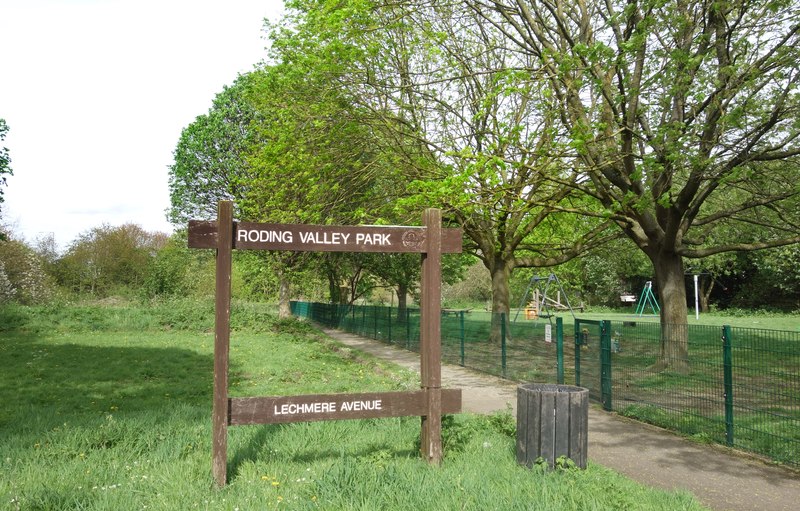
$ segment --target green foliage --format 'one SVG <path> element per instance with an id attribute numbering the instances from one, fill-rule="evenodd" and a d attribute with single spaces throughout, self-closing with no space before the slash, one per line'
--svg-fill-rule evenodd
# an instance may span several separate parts
<path id="1" fill-rule="evenodd" d="M 569 470 L 573 470 L 577 469 L 577 466 L 573 460 L 563 455 L 556 458 L 555 463 L 555 469 L 561 471 Z"/>
<path id="2" fill-rule="evenodd" d="M 510 411 L 485 415 L 468 416 L 464 415 L 447 415 L 442 417 L 442 441 L 444 454 L 453 453 L 464 453 L 477 440 L 482 441 L 482 447 L 487 448 L 491 439 L 498 435 L 505 437 L 509 440 L 516 440 L 516 422 Z"/>
<path id="3" fill-rule="evenodd" d="M 491 288 L 491 279 L 483 263 L 473 259 L 473 262 L 465 268 L 462 279 L 443 286 L 442 291 L 443 300 L 448 307 L 452 307 L 461 306 L 458 304 L 471 304 L 478 303 L 484 305 L 491 302 L 492 295 Z"/>
<path id="4" fill-rule="evenodd" d="M 139 290 L 144 285 L 149 265 L 167 239 L 165 235 L 158 233 L 148 233 L 136 224 L 126 224 L 118 227 L 103 225 L 87 231 L 74 240 L 56 264 L 56 277 L 60 285 L 77 294 L 88 294 L 92 296 L 105 297 L 125 289 Z"/>
<path id="5" fill-rule="evenodd" d="M 541 90 L 550 92 L 555 147 L 561 147 L 560 166 L 581 177 L 573 186 L 591 200 L 584 203 L 570 201 L 568 208 L 589 217 L 606 216 L 652 261 L 655 282 L 664 293 L 661 313 L 665 322 L 683 322 L 686 311 L 683 258 L 700 259 L 725 252 L 754 250 L 800 243 L 798 157 L 800 150 L 797 117 L 799 84 L 793 74 L 799 54 L 795 7 L 791 2 L 716 3 L 592 1 L 569 4 L 544 0 L 540 9 L 520 9 L 516 2 L 467 2 L 483 22 L 498 29 L 498 47 L 525 63 Z M 470 75 L 492 72 L 496 68 L 471 59 Z M 686 339 L 672 339 L 667 347 L 680 350 Z"/>
<path id="6" fill-rule="evenodd" d="M 225 87 L 215 98 L 207 114 L 198 116 L 190 125 L 183 129 L 174 153 L 174 163 L 170 166 L 169 181 L 171 204 L 170 218 L 173 222 L 183 224 L 192 219 L 212 219 L 216 217 L 217 205 L 220 200 L 240 199 L 254 177 L 247 161 L 251 154 L 254 135 L 252 126 L 257 116 L 254 106 L 245 96 L 245 91 L 250 87 L 255 75 L 246 74 L 241 76 L 230 86 Z"/>
<path id="7" fill-rule="evenodd" d="M 217 200 L 228 199 L 235 201 L 237 219 L 276 223 L 332 224 L 375 223 L 391 212 L 386 200 L 401 187 L 391 166 L 382 153 L 373 133 L 361 120 L 362 114 L 344 97 L 326 70 L 288 59 L 281 63 L 263 67 L 240 77 L 217 96 L 211 109 L 184 130 L 175 152 L 175 162 L 170 171 L 172 219 L 213 218 Z M 317 279 L 328 279 L 330 289 L 338 289 L 344 280 L 366 282 L 367 273 L 349 272 L 337 268 L 338 275 L 331 275 L 326 256 L 280 253 L 241 256 L 237 258 L 239 289 L 245 297 L 256 299 L 277 297 L 285 304 L 288 297 L 279 293 L 295 283 L 290 276 L 300 274 L 307 268 L 316 269 Z"/>
<path id="8" fill-rule="evenodd" d="M 43 304 L 54 298 L 56 291 L 53 279 L 45 270 L 45 263 L 40 256 L 24 243 L 13 239 L 10 235 L 6 235 L 4 240 L 0 242 L 0 304 L 12 302 L 17 302 L 23 304 Z"/>
<path id="9" fill-rule="evenodd" d="M 751 309 L 776 308 L 791 311 L 800 309 L 800 273 L 797 269 L 800 265 L 800 244 L 757 252 L 749 255 L 740 287 L 736 295 L 731 302 L 731 306 L 740 308 Z"/>
<path id="10" fill-rule="evenodd" d="M 42 306 L 23 306 L 16 304 L 7 304 L 0 308 L 0 331 L 15 331 L 38 335 L 51 331 L 60 333 L 115 332 L 130 330 L 153 331 L 189 331 L 212 332 L 214 328 L 214 298 L 180 298 L 175 298 L 149 301 L 148 303 L 112 301 L 76 304 L 65 302 L 55 302 Z M 293 330 L 298 333 L 307 331 L 308 327 L 293 320 L 278 320 L 275 316 L 275 305 L 234 300 L 231 311 L 231 328 L 235 331 L 245 330 L 255 332 Z"/>
<path id="11" fill-rule="evenodd" d="M 9 150 L 6 147 L 0 146 L 0 205 L 4 201 L 3 192 L 4 192 L 3 187 L 7 184 L 6 176 L 13 174 L 10 164 Z M 0 118 L 0 144 L 6 138 L 9 128 L 6 122 L 3 118 Z M 0 232 L 0 241 L 4 240 L 7 234 L 1 231 Z"/>
<path id="12" fill-rule="evenodd" d="M 16 293 L 16 290 L 7 275 L 5 271 L 4 263 L 0 262 L 0 305 L 8 303 L 12 301 Z"/>
<path id="13" fill-rule="evenodd" d="M 144 271 L 143 282 L 138 294 L 145 299 L 161 299 L 173 297 L 203 297 L 214 296 L 214 277 L 215 271 L 213 251 L 188 249 L 185 233 L 179 232 L 174 235 L 149 259 Z M 238 264 L 234 264 L 233 272 L 238 280 L 240 273 Z M 235 285 L 236 297 L 245 298 L 238 290 Z"/>
<path id="14" fill-rule="evenodd" d="M 273 258 L 261 251 L 240 251 L 234 255 L 233 268 L 236 283 L 234 293 L 238 298 L 254 301 L 269 301 L 276 302 L 278 298 L 278 288 L 279 284 L 275 269 L 275 262 Z"/>
<path id="15" fill-rule="evenodd" d="M 504 280 L 514 268 L 546 266 L 562 262 L 603 241 L 603 219 L 574 219 L 568 200 L 580 200 L 571 193 L 577 176 L 563 172 L 555 155 L 560 153 L 554 131 L 555 111 L 546 86 L 529 75 L 525 61 L 506 51 L 500 34 L 471 10 L 454 9 L 452 4 L 441 3 L 372 5 L 368 2 L 325 3 L 295 1 L 291 18 L 293 29 L 273 33 L 275 57 L 336 75 L 344 98 L 370 114 L 363 118 L 383 151 L 395 160 L 405 185 L 396 202 L 396 214 L 402 217 L 426 207 L 441 207 L 447 220 L 464 228 L 466 250 L 485 261 L 485 268 L 496 278 L 492 295 L 497 311 L 508 311 L 508 285 Z"/>

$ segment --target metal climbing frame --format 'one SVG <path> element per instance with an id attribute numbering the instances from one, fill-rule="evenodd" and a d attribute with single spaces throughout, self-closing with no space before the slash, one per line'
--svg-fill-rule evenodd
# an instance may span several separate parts
<path id="1" fill-rule="evenodd" d="M 556 274 L 550 273 L 547 278 L 535 276 L 530 279 L 513 321 L 516 322 L 520 311 L 524 308 L 532 287 L 534 294 L 536 316 L 550 318 L 552 315 L 550 311 L 551 307 L 569 311 L 573 318 L 576 319 L 575 314 L 569 302 L 567 295 Z M 548 297 L 548 292 L 553 281 L 557 287 L 557 300 Z M 562 295 L 565 301 L 565 304 L 560 303 Z"/>

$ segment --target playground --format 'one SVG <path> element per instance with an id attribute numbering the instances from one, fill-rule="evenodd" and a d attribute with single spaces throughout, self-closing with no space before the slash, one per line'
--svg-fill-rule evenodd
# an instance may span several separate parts
<path id="1" fill-rule="evenodd" d="M 567 292 L 556 274 L 551 272 L 547 277 L 534 276 L 530 278 L 517 308 L 511 316 L 515 322 L 519 319 L 520 313 L 524 311 L 524 317 L 528 320 L 534 320 L 540 318 L 549 318 L 559 313 L 564 314 L 568 313 L 576 320 L 576 312 L 583 314 L 586 308 L 582 301 L 574 307 L 570 302 Z M 647 281 L 639 296 L 628 292 L 621 293 L 619 297 L 622 306 L 634 306 L 633 315 L 638 317 L 651 316 L 658 316 L 661 309 L 654 292 L 652 281 Z M 699 317 L 699 310 L 696 310 L 696 316 Z"/>

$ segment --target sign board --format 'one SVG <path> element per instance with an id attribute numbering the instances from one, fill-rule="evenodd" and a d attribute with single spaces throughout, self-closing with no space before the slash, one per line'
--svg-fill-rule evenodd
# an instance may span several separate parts
<path id="1" fill-rule="evenodd" d="M 441 211 L 434 209 L 425 210 L 422 227 L 386 226 L 331 226 L 234 222 L 232 202 L 223 200 L 219 205 L 217 221 L 189 221 L 188 244 L 190 248 L 216 249 L 215 345 L 214 350 L 214 390 L 212 420 L 212 473 L 217 484 L 224 487 L 227 477 L 227 427 L 232 425 L 286 423 L 308 421 L 409 416 L 421 416 L 421 454 L 430 463 L 440 463 L 442 455 L 441 432 L 441 415 L 461 411 L 461 390 L 441 388 L 441 253 L 461 253 L 461 230 L 441 228 Z M 349 394 L 228 398 L 232 252 L 233 248 L 251 250 L 329 251 L 346 252 L 420 253 L 422 261 L 421 294 L 420 354 L 421 390 L 408 392 L 380 392 Z"/>
<path id="2" fill-rule="evenodd" d="M 426 253 L 426 227 L 376 226 L 332 226 L 235 222 L 233 229 L 233 248 L 247 250 L 278 250 L 301 251 L 404 253 Z M 189 248 L 217 248 L 217 223 L 208 221 L 189 221 Z M 442 229 L 441 253 L 461 253 L 461 229 Z"/>
<path id="3" fill-rule="evenodd" d="M 424 390 L 409 392 L 384 392 L 349 394 L 331 394 L 267 397 L 233 398 L 229 400 L 229 424 L 234 425 L 257 424 L 268 424 L 333 420 L 378 418 L 425 415 L 426 396 Z M 442 414 L 460 413 L 461 405 L 461 389 L 442 389 Z"/>

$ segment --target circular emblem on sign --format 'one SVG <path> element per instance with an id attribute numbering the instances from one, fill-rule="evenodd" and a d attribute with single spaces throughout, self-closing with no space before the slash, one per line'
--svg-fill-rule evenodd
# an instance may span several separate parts
<path id="1" fill-rule="evenodd" d="M 410 230 L 405 232 L 402 236 L 402 242 L 405 247 L 414 248 L 418 248 L 423 244 L 425 240 L 425 236 L 424 232 L 418 231 L 414 231 Z"/>

